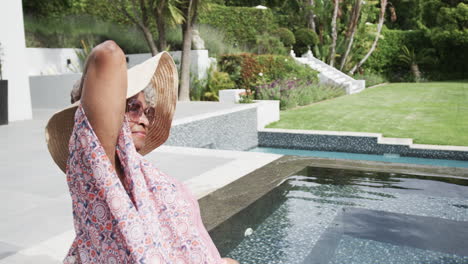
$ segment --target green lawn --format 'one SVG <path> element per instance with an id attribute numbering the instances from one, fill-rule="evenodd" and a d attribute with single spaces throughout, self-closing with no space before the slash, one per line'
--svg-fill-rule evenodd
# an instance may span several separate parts
<path id="1" fill-rule="evenodd" d="M 282 111 L 280 121 L 270 124 L 267 128 L 275 128 L 340 131 L 369 132 L 381 133 L 387 137 L 413 138 L 415 143 L 424 144 L 468 146 L 468 82 L 433 82 L 431 83 L 398 83 L 367 89 L 358 94 L 345 96 L 299 108 Z"/>

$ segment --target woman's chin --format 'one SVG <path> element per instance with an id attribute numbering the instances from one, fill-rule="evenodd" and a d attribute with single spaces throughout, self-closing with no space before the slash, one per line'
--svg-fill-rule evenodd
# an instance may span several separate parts
<path id="1" fill-rule="evenodd" d="M 144 148 L 145 142 L 143 141 L 142 143 L 142 140 L 138 138 L 133 140 L 134 142 L 135 147 L 137 151 L 139 151 Z"/>

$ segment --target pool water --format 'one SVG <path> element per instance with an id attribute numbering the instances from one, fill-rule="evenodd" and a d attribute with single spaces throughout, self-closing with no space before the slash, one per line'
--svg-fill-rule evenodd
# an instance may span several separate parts
<path id="1" fill-rule="evenodd" d="M 278 154 L 285 155 L 291 155 L 313 157 L 341 159 L 361 160 L 376 161 L 389 162 L 400 163 L 417 164 L 437 166 L 456 167 L 468 168 L 468 161 L 451 160 L 418 158 L 410 157 L 402 157 L 397 154 L 374 155 L 370 154 L 362 154 L 339 152 L 314 151 L 306 150 L 285 149 L 281 148 L 273 148 L 257 147 L 248 151 L 252 152 L 258 152 Z"/>
<path id="2" fill-rule="evenodd" d="M 288 178 L 274 189 L 211 231 L 210 234 L 222 255 L 238 260 L 241 264 L 268 264 L 359 263 L 468 263 L 468 201 L 468 179 L 436 177 L 311 167 L 307 167 Z"/>

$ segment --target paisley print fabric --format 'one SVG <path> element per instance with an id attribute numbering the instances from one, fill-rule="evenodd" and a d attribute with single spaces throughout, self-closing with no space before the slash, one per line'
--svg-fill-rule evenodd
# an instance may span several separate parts
<path id="1" fill-rule="evenodd" d="M 193 264 L 203 263 L 210 264 L 224 263 L 202 223 L 198 203 L 185 186 L 154 167 L 137 152 L 133 143 L 129 125 L 126 118 L 119 135 L 116 152 L 120 160 L 125 176 L 124 180 L 127 190 L 122 184 L 80 105 L 75 114 L 75 124 L 69 144 L 69 158 L 67 164 L 67 180 L 73 204 L 73 212 L 76 237 L 63 263 L 98 263 Z"/>

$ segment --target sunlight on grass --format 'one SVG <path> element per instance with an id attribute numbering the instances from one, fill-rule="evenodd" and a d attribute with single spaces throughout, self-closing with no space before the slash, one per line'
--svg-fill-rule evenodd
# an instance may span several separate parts
<path id="1" fill-rule="evenodd" d="M 413 138 L 415 143 L 421 144 L 452 145 L 468 146 L 468 82 L 433 82 L 431 83 L 396 83 L 365 90 L 359 94 L 345 96 L 298 109 L 282 111 L 280 121 L 271 124 L 267 128 L 343 131 L 382 133 L 385 137 Z"/>

